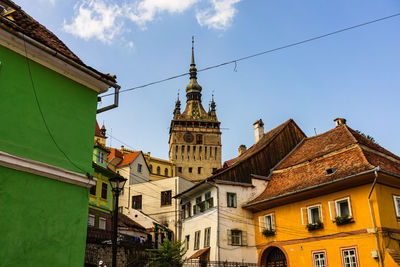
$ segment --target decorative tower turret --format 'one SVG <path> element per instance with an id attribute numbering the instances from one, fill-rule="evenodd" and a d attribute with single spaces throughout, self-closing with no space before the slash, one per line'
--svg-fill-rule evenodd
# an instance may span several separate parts
<path id="1" fill-rule="evenodd" d="M 209 112 L 206 112 L 202 105 L 201 98 L 202 87 L 197 83 L 197 71 L 195 63 L 194 50 L 194 41 L 192 38 L 192 51 L 190 69 L 190 81 L 186 88 L 186 106 L 184 111 L 180 114 L 180 104 L 179 95 L 173 112 L 174 116 L 171 122 L 169 145 L 169 158 L 176 164 L 176 175 L 194 181 L 200 181 L 212 175 L 215 170 L 221 167 L 221 140 L 220 123 L 217 118 L 216 113 L 216 105 L 213 97 L 211 103 Z"/>

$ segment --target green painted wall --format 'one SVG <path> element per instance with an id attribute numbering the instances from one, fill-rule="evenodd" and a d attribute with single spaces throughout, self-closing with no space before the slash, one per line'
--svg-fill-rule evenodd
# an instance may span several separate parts
<path id="1" fill-rule="evenodd" d="M 57 142 L 70 158 L 85 171 L 80 171 L 67 161 L 52 141 L 44 125 L 37 106 L 28 73 L 26 59 L 0 45 L 0 151 L 31 159 L 67 169 L 83 173 L 87 171 L 92 174 L 93 170 L 91 165 L 92 159 L 97 97 L 97 93 L 65 77 L 31 61 L 33 78 L 44 115 Z M 89 191 L 85 188 L 6 168 L 0 166 L 0 266 L 50 266 L 83 266 L 85 249 L 88 214 Z"/>
<path id="2" fill-rule="evenodd" d="M 16 155 L 43 162 L 82 173 L 69 163 L 53 143 L 44 125 L 36 103 L 29 76 L 26 59 L 20 55 L 0 46 L 0 59 L 1 63 L 0 72 L 0 150 Z M 93 142 L 97 101 L 97 93 L 53 71 L 34 62 L 30 61 L 31 71 L 40 103 L 46 120 L 57 142 L 73 162 L 82 168 L 92 173 L 91 162 L 93 150 Z"/>
<path id="3" fill-rule="evenodd" d="M 88 194 L 87 189 L 27 173 L 6 168 L 0 167 L 0 251 L 0 266 L 9 267 L 30 267 L 55 266 L 60 267 L 83 266 L 85 249 L 88 208 Z"/>

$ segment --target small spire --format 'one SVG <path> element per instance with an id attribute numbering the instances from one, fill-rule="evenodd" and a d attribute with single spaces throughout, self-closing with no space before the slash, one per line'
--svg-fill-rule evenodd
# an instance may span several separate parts
<path id="1" fill-rule="evenodd" d="M 194 36 L 192 36 L 192 54 L 191 61 L 191 65 L 195 65 L 194 54 Z"/>
<path id="2" fill-rule="evenodd" d="M 215 112 L 216 110 L 216 104 L 214 100 L 214 94 L 212 94 L 211 108 L 212 109 L 210 110 Z"/>

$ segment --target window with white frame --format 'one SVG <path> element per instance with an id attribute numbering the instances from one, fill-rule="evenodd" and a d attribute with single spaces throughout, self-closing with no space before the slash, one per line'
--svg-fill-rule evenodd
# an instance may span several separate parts
<path id="1" fill-rule="evenodd" d="M 94 227 L 95 225 L 95 215 L 91 214 L 89 214 L 88 219 L 88 226 L 90 227 Z"/>
<path id="2" fill-rule="evenodd" d="M 325 251 L 317 251 L 312 253 L 313 257 L 313 261 L 314 267 L 325 267 L 327 266 L 326 261 L 326 255 Z"/>
<path id="3" fill-rule="evenodd" d="M 204 248 L 209 247 L 210 245 L 210 239 L 211 231 L 211 227 L 207 227 L 209 228 L 205 228 L 204 233 Z"/>
<path id="4" fill-rule="evenodd" d="M 396 214 L 397 217 L 400 217 L 400 196 L 393 196 L 395 206 Z"/>
<path id="5" fill-rule="evenodd" d="M 321 205 L 317 205 L 313 206 L 307 207 L 307 215 L 308 223 L 310 224 L 314 224 L 320 222 L 322 222 Z"/>
<path id="6" fill-rule="evenodd" d="M 259 228 L 260 232 L 263 232 L 263 230 L 274 231 L 275 231 L 274 213 L 273 215 L 273 213 L 263 216 L 259 216 Z"/>
<path id="7" fill-rule="evenodd" d="M 190 239 L 190 235 L 186 235 L 185 238 L 185 250 L 188 250 L 189 249 Z"/>
<path id="8" fill-rule="evenodd" d="M 342 249 L 342 257 L 343 267 L 358 267 L 357 253 L 355 248 L 350 248 L 348 249 Z"/>
<path id="9" fill-rule="evenodd" d="M 237 206 L 237 200 L 236 193 L 232 193 L 228 192 L 227 195 L 227 207 L 229 207 L 236 208 Z"/>
<path id="10" fill-rule="evenodd" d="M 247 246 L 247 232 L 236 229 L 229 229 L 228 231 L 227 229 L 228 243 L 229 245 L 236 246 Z"/>
<path id="11" fill-rule="evenodd" d="M 194 246 L 194 250 L 198 250 L 200 246 L 200 233 L 201 233 L 200 231 L 196 231 L 195 234 Z"/>
<path id="12" fill-rule="evenodd" d="M 104 152 L 100 151 L 98 151 L 98 156 L 97 154 L 98 160 L 98 162 L 102 164 L 104 163 Z"/>
<path id="13" fill-rule="evenodd" d="M 106 228 L 106 218 L 102 217 L 99 217 L 99 229 L 105 230 Z"/>
<path id="14" fill-rule="evenodd" d="M 335 205 L 336 213 L 337 216 L 341 217 L 345 216 L 352 217 L 351 209 L 350 204 L 350 199 L 348 198 L 343 198 L 345 199 L 340 199 L 335 201 Z"/>

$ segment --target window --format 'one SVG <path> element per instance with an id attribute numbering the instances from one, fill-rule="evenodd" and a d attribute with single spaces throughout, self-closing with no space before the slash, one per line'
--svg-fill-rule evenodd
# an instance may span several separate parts
<path id="1" fill-rule="evenodd" d="M 318 222 L 322 222 L 321 210 L 321 206 L 320 205 L 316 205 L 316 206 L 307 207 L 307 211 L 308 221 L 309 224 L 314 224 Z"/>
<path id="2" fill-rule="evenodd" d="M 204 233 L 204 248 L 209 247 L 210 247 L 210 241 L 211 227 L 207 227 L 209 228 L 205 228 Z"/>
<path id="3" fill-rule="evenodd" d="M 107 183 L 102 183 L 101 198 L 106 199 L 107 199 L 108 187 Z"/>
<path id="4" fill-rule="evenodd" d="M 346 216 L 350 217 L 352 216 L 350 206 L 350 202 L 349 198 L 345 198 L 345 199 L 336 200 L 335 202 L 336 210 L 336 215 L 340 217 Z"/>
<path id="5" fill-rule="evenodd" d="M 97 154 L 98 160 L 98 162 L 102 164 L 105 162 L 104 159 L 104 153 L 102 151 L 98 151 L 98 156 Z"/>
<path id="6" fill-rule="evenodd" d="M 181 148 L 182 151 L 182 155 L 184 152 L 185 146 L 183 145 L 182 144 L 182 150 Z"/>
<path id="7" fill-rule="evenodd" d="M 342 254 L 342 259 L 343 267 L 358 267 L 358 262 L 356 248 L 347 248 L 341 250 Z"/>
<path id="8" fill-rule="evenodd" d="M 190 241 L 190 235 L 186 235 L 185 238 L 185 250 L 188 250 L 189 249 Z"/>
<path id="9" fill-rule="evenodd" d="M 182 173 L 182 167 L 178 167 L 178 172 L 181 173 Z"/>
<path id="10" fill-rule="evenodd" d="M 209 191 L 205 193 L 205 210 L 206 210 L 213 207 L 213 198 L 211 196 L 211 191 Z"/>
<path id="11" fill-rule="evenodd" d="M 234 246 L 247 246 L 247 232 L 239 230 L 233 229 L 231 230 L 227 230 L 228 232 L 228 244 Z"/>
<path id="12" fill-rule="evenodd" d="M 175 151 L 176 155 L 178 152 L 178 146 L 176 144 Z"/>
<path id="13" fill-rule="evenodd" d="M 185 219 L 191 216 L 190 211 L 191 207 L 191 203 L 189 202 L 186 203 L 181 206 L 181 218 L 184 219 Z"/>
<path id="14" fill-rule="evenodd" d="M 88 219 L 88 226 L 90 227 L 94 227 L 95 225 L 95 215 L 91 214 L 89 214 Z"/>
<path id="15" fill-rule="evenodd" d="M 151 165 L 149 165 L 149 170 L 151 174 L 152 172 L 152 170 L 153 166 Z"/>
<path id="16" fill-rule="evenodd" d="M 260 232 L 263 232 L 264 228 L 266 230 L 272 231 L 275 231 L 274 215 L 273 213 L 263 216 L 259 216 L 259 228 Z"/>
<path id="17" fill-rule="evenodd" d="M 166 191 L 162 191 L 161 194 L 161 206 L 170 205 L 171 205 L 172 193 L 172 191 L 170 190 Z"/>
<path id="18" fill-rule="evenodd" d="M 213 168 L 212 170 L 212 174 L 214 174 L 217 170 L 217 168 Z"/>
<path id="19" fill-rule="evenodd" d="M 137 172 L 141 173 L 142 171 L 142 164 L 138 164 L 137 167 Z"/>
<path id="20" fill-rule="evenodd" d="M 217 156 L 217 153 L 218 149 L 219 148 L 215 147 L 215 154 L 214 155 L 216 160 Z"/>
<path id="21" fill-rule="evenodd" d="M 90 189 L 90 194 L 92 195 L 96 195 L 96 187 L 97 183 L 96 181 L 96 185 L 92 186 Z"/>
<path id="22" fill-rule="evenodd" d="M 160 175 L 161 169 L 158 165 L 157 170 L 157 175 Z"/>
<path id="23" fill-rule="evenodd" d="M 188 169 L 190 174 L 191 172 L 192 174 L 192 167 L 190 167 Z"/>
<path id="24" fill-rule="evenodd" d="M 198 174 L 201 174 L 201 167 L 198 167 Z"/>
<path id="25" fill-rule="evenodd" d="M 326 256 L 325 251 L 317 251 L 317 252 L 312 252 L 313 260 L 314 267 L 325 267 L 327 266 L 326 261 Z"/>
<path id="26" fill-rule="evenodd" d="M 337 170 L 337 168 L 328 168 L 330 169 L 326 169 L 326 175 L 330 175 L 336 172 Z"/>
<path id="27" fill-rule="evenodd" d="M 99 229 L 105 230 L 106 228 L 106 218 L 102 217 L 99 217 Z"/>
<path id="28" fill-rule="evenodd" d="M 400 217 L 400 197 L 398 196 L 393 196 L 394 200 L 395 208 L 396 212 L 396 216 L 399 217 Z"/>
<path id="29" fill-rule="evenodd" d="M 227 196 L 227 207 L 231 207 L 235 208 L 237 207 L 236 204 L 237 204 L 236 201 L 236 193 L 229 193 L 228 191 Z"/>
<path id="30" fill-rule="evenodd" d="M 196 231 L 195 234 L 194 246 L 194 250 L 198 250 L 200 246 L 200 231 Z"/>
<path id="31" fill-rule="evenodd" d="M 169 169 L 165 168 L 164 173 L 165 176 L 168 176 L 168 170 Z"/>
<path id="32" fill-rule="evenodd" d="M 142 195 L 135 195 L 137 196 L 132 196 L 132 208 L 135 209 L 139 210 L 142 209 Z"/>
<path id="33" fill-rule="evenodd" d="M 203 142 L 203 140 L 202 135 L 196 135 L 196 144 L 202 144 Z"/>

